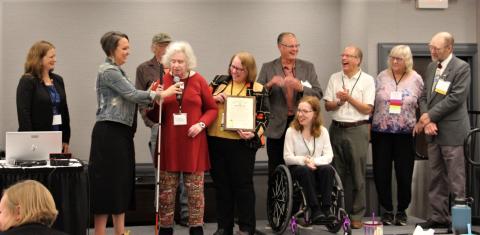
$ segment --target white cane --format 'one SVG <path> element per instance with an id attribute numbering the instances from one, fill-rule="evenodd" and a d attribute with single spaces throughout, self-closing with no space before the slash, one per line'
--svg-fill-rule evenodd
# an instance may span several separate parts
<path id="1" fill-rule="evenodd" d="M 163 100 L 162 98 L 159 102 L 159 111 L 158 132 L 158 136 L 157 143 L 159 147 L 158 146 L 157 164 L 156 181 L 155 202 L 156 218 L 155 235 L 158 235 L 159 227 L 159 221 L 160 217 L 159 212 L 159 197 L 160 177 L 160 161 L 161 156 L 160 152 L 161 140 L 161 130 L 162 110 L 162 106 Z"/>

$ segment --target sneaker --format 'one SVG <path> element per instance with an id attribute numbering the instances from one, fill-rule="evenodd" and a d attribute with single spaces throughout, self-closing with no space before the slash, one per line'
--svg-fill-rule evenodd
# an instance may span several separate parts
<path id="1" fill-rule="evenodd" d="M 383 213 L 383 214 L 381 218 L 381 222 L 382 220 L 383 225 L 392 225 L 394 218 L 394 216 L 392 212 L 387 212 Z"/>
<path id="2" fill-rule="evenodd" d="M 405 212 L 406 211 L 399 211 L 401 212 L 397 212 L 395 216 L 395 225 L 402 226 L 406 226 L 407 224 L 407 216 Z"/>

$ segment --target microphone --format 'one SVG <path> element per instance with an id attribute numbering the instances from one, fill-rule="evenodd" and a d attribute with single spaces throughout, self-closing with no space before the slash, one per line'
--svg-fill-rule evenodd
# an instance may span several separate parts
<path id="1" fill-rule="evenodd" d="M 182 89 L 182 93 L 180 94 L 176 94 L 176 100 L 179 102 L 181 102 L 183 94 L 183 87 Z M 175 85 L 177 83 L 180 82 L 180 78 L 178 76 L 174 76 L 173 81 Z"/>

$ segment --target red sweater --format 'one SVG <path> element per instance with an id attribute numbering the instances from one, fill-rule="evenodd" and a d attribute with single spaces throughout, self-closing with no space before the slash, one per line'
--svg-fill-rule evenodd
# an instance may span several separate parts
<path id="1" fill-rule="evenodd" d="M 187 136 L 188 129 L 193 125 L 199 122 L 204 122 L 208 126 L 217 118 L 217 106 L 209 89 L 207 82 L 200 74 L 197 73 L 184 81 L 185 85 L 185 89 L 183 93 L 182 112 L 187 114 L 187 125 L 173 126 L 173 114 L 179 112 L 179 106 L 175 95 L 165 98 L 162 105 L 161 155 L 160 169 L 165 171 L 180 172 L 195 172 L 206 171 L 210 168 L 206 129 L 202 130 L 198 135 L 193 138 Z M 173 84 L 173 77 L 169 74 L 164 75 L 164 90 Z"/>

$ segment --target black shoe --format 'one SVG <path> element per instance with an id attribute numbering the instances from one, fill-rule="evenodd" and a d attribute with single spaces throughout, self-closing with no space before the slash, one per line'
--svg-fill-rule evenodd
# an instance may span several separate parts
<path id="1" fill-rule="evenodd" d="M 336 217 L 332 212 L 331 207 L 325 207 L 327 208 L 323 208 L 322 211 L 324 213 L 326 220 L 331 221 L 335 220 L 336 218 Z"/>
<path id="2" fill-rule="evenodd" d="M 319 209 L 317 209 L 312 212 L 311 220 L 313 224 L 319 224 L 320 222 L 325 220 L 326 218 L 325 214 Z"/>
<path id="3" fill-rule="evenodd" d="M 400 226 L 406 226 L 407 224 L 408 217 L 407 216 L 405 212 L 406 211 L 400 211 L 395 214 L 395 225 Z"/>
<path id="4" fill-rule="evenodd" d="M 225 233 L 224 229 L 217 229 L 217 231 L 212 235 L 224 235 Z"/>
<path id="5" fill-rule="evenodd" d="M 220 228 L 212 235 L 233 235 L 233 229 L 228 230 L 221 228 Z"/>
<path id="6" fill-rule="evenodd" d="M 190 227 L 189 232 L 190 235 L 204 235 L 203 231 L 203 227 L 201 226 L 197 226 L 193 227 Z"/>
<path id="7" fill-rule="evenodd" d="M 173 228 L 161 228 L 160 227 L 159 232 L 158 234 L 161 235 L 173 235 Z"/>
<path id="8" fill-rule="evenodd" d="M 394 216 L 392 212 L 387 212 L 383 213 L 383 214 L 381 218 L 381 222 L 382 220 L 383 225 L 392 225 L 394 218 Z"/>
<path id="9" fill-rule="evenodd" d="M 432 228 L 432 229 L 437 228 L 447 228 L 448 230 L 449 226 L 450 228 L 449 223 L 442 223 L 434 221 L 430 219 L 425 222 L 421 223 L 417 223 L 416 226 L 420 226 L 424 230 Z"/>

